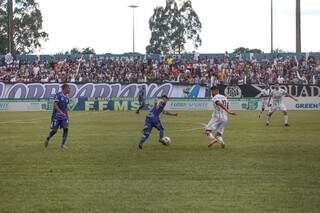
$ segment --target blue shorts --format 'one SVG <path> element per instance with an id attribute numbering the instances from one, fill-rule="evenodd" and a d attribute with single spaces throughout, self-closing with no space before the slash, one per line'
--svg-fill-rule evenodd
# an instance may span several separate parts
<path id="1" fill-rule="evenodd" d="M 162 130 L 164 130 L 164 128 L 161 123 L 160 119 L 155 119 L 148 117 L 145 120 L 144 127 L 142 131 L 144 132 L 142 133 L 149 135 L 154 127 L 155 128 L 159 131 Z"/>
<path id="2" fill-rule="evenodd" d="M 69 121 L 68 118 L 56 118 L 52 117 L 51 122 L 51 129 L 55 129 L 56 130 L 60 128 L 63 128 L 64 129 L 68 128 Z"/>

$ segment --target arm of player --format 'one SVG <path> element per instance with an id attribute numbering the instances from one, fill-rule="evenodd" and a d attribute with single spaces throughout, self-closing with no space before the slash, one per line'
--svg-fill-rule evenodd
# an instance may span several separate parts
<path id="1" fill-rule="evenodd" d="M 218 105 L 219 106 L 229 114 L 231 115 L 235 115 L 237 114 L 233 112 L 228 109 L 222 102 L 218 101 L 216 101 L 216 105 Z"/>
<path id="2" fill-rule="evenodd" d="M 291 95 L 287 93 L 286 96 L 291 98 L 292 99 L 296 101 L 298 101 L 298 99 L 297 99 Z"/>
<path id="3" fill-rule="evenodd" d="M 59 114 L 64 115 L 65 115 L 64 111 L 63 113 L 62 110 L 59 108 L 58 103 L 56 100 L 54 103 L 54 107 L 58 112 Z"/>
<path id="4" fill-rule="evenodd" d="M 288 93 L 286 93 L 286 96 L 296 101 L 298 101 L 298 99 L 297 99 Z"/>
<path id="5" fill-rule="evenodd" d="M 178 116 L 178 113 L 172 113 L 168 111 L 163 111 L 163 114 L 171 116 Z"/>

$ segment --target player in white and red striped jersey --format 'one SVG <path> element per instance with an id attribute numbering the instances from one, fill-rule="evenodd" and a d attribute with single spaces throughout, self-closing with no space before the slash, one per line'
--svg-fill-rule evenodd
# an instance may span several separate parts
<path id="1" fill-rule="evenodd" d="M 213 97 L 212 100 L 213 102 L 214 112 L 211 119 L 207 125 L 205 129 L 206 134 L 210 142 L 207 147 L 211 147 L 213 144 L 218 143 L 220 144 L 222 148 L 226 148 L 222 137 L 228 118 L 227 114 L 236 115 L 236 113 L 232 112 L 228 109 L 228 102 L 226 97 L 220 94 L 219 93 L 219 88 L 216 86 L 212 86 L 211 89 L 211 93 Z M 215 131 L 215 135 L 213 137 L 212 131 Z"/>

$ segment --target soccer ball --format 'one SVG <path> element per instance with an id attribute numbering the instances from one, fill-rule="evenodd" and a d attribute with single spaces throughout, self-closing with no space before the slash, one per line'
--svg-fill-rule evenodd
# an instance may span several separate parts
<path id="1" fill-rule="evenodd" d="M 171 139 L 168 137 L 164 137 L 163 139 L 168 146 L 171 142 Z"/>

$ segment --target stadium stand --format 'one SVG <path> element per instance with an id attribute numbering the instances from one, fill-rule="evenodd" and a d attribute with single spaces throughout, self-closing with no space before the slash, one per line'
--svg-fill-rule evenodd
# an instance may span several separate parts
<path id="1" fill-rule="evenodd" d="M 40 56 L 32 55 L 11 57 L 12 55 L 0 56 L 0 82 L 11 83 L 23 82 L 24 83 L 39 82 L 48 83 L 46 82 L 103 83 L 154 83 L 173 82 L 188 84 L 212 84 L 216 83 L 228 85 L 259 84 L 271 84 L 275 83 L 288 84 L 320 84 L 320 53 L 314 54 L 280 54 L 276 55 L 268 54 L 261 54 L 257 55 L 251 54 L 218 54 L 196 55 L 191 54 L 178 56 L 124 55 L 90 55 L 82 56 L 70 55 Z"/>

